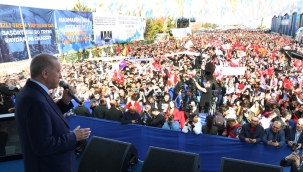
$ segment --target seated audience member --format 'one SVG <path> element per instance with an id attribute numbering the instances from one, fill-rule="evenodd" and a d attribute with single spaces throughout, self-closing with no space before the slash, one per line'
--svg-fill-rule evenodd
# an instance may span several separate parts
<path id="1" fill-rule="evenodd" d="M 301 104 L 297 106 L 294 111 L 295 114 L 298 119 L 303 117 L 303 104 Z"/>
<path id="2" fill-rule="evenodd" d="M 176 107 L 174 101 L 170 101 L 169 104 L 169 106 L 166 111 L 165 116 L 166 121 L 163 126 L 162 128 L 167 129 L 176 130 L 180 130 L 179 115 L 180 115 L 179 111 Z"/>
<path id="3" fill-rule="evenodd" d="M 260 121 L 260 125 L 265 129 L 270 128 L 270 126 L 272 119 L 273 119 L 277 116 L 275 112 L 273 111 L 269 113 L 267 117 L 263 116 L 261 120 Z"/>
<path id="4" fill-rule="evenodd" d="M 163 124 L 164 124 L 165 120 L 164 116 L 161 114 L 160 115 L 160 111 L 156 108 L 152 109 L 152 116 L 149 126 L 155 127 L 162 128 Z"/>
<path id="5" fill-rule="evenodd" d="M 106 105 L 107 103 L 105 98 L 101 98 L 99 106 L 96 106 L 94 109 L 94 116 L 95 118 L 99 118 L 104 119 L 105 117 L 105 113 L 108 109 Z"/>
<path id="6" fill-rule="evenodd" d="M 226 120 L 226 131 L 224 131 L 222 135 L 227 137 L 236 138 L 238 139 L 241 132 L 242 127 L 241 124 L 240 124 L 233 118 L 229 118 L 227 119 Z"/>
<path id="7" fill-rule="evenodd" d="M 275 121 L 270 128 L 265 129 L 263 137 L 263 143 L 266 145 L 274 146 L 276 147 L 280 147 L 284 146 L 285 142 L 285 133 L 282 129 L 281 131 L 281 126 L 282 126 L 281 122 L 277 121 Z"/>
<path id="8" fill-rule="evenodd" d="M 295 151 L 293 152 L 289 155 L 284 158 L 280 161 L 280 166 L 285 167 L 289 167 L 290 165 L 291 169 L 290 167 L 290 172 L 303 172 L 303 170 L 302 166 L 300 166 L 301 161 L 302 163 L 303 157 L 303 152 L 300 158 L 297 151 Z"/>
<path id="9" fill-rule="evenodd" d="M 294 127 L 288 130 L 288 132 L 286 132 L 286 143 L 292 148 L 294 144 L 298 145 L 296 147 L 296 149 L 302 149 L 303 140 L 303 136 L 302 132 L 303 128 L 303 118 L 302 118 L 298 119 L 298 120 L 296 124 L 296 127 Z"/>
<path id="10" fill-rule="evenodd" d="M 251 122 L 243 125 L 239 137 L 242 142 L 253 143 L 259 143 L 263 138 L 264 130 L 262 126 L 258 124 L 259 122 L 258 118 L 257 117 L 253 117 L 251 120 Z"/>
<path id="11" fill-rule="evenodd" d="M 110 120 L 117 121 L 121 122 L 122 116 L 123 118 L 123 113 L 119 110 L 116 108 L 116 102 L 115 100 L 111 100 L 110 103 L 110 107 L 111 105 L 110 109 L 105 112 L 105 119 Z"/>
<path id="12" fill-rule="evenodd" d="M 74 107 L 73 113 L 77 115 L 78 116 L 84 116 L 91 117 L 91 112 L 90 114 L 89 109 L 84 106 L 84 98 L 82 97 L 81 96 L 79 105 L 75 108 Z"/>
<path id="13" fill-rule="evenodd" d="M 206 118 L 206 124 L 202 126 L 202 133 L 205 134 L 217 135 L 218 134 L 218 130 L 216 126 L 213 125 L 213 122 L 214 116 L 210 115 L 209 114 Z"/>
<path id="14" fill-rule="evenodd" d="M 132 106 L 130 106 L 128 111 L 124 113 L 121 121 L 121 124 L 141 124 L 141 118 L 139 114 L 136 110 L 136 107 Z"/>
<path id="15" fill-rule="evenodd" d="M 215 114 L 213 122 L 213 125 L 217 127 L 218 129 L 218 135 L 222 136 L 223 131 L 224 133 L 225 127 L 225 117 L 229 112 L 229 107 L 225 105 L 221 105 L 218 112 L 217 110 L 215 113 Z"/>
<path id="16" fill-rule="evenodd" d="M 196 135 L 201 134 L 202 125 L 201 124 L 200 119 L 199 119 L 197 114 L 190 114 L 189 118 L 186 121 L 182 130 L 183 133 L 194 132 Z"/>
<path id="17" fill-rule="evenodd" d="M 3 103 L 4 101 L 3 96 L 4 95 L 0 94 L 0 114 L 6 114 L 10 112 L 8 110 Z"/>
<path id="18" fill-rule="evenodd" d="M 142 110 L 141 111 L 141 107 L 140 104 L 135 100 L 137 99 L 136 95 L 132 95 L 131 97 L 131 101 L 130 102 L 126 104 L 125 109 L 128 109 L 132 106 L 134 106 L 137 112 L 140 114 Z"/>
<path id="19" fill-rule="evenodd" d="M 95 91 L 93 95 L 93 97 L 90 101 L 90 109 L 92 110 L 92 114 L 94 114 L 94 110 L 96 106 L 97 107 L 101 102 L 99 101 L 101 100 L 100 97 L 100 93 L 97 91 Z"/>

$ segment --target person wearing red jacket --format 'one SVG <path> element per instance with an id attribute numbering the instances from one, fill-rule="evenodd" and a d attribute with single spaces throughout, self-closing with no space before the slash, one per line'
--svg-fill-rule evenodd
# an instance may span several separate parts
<path id="1" fill-rule="evenodd" d="M 238 138 L 242 128 L 241 124 L 240 124 L 233 118 L 228 118 L 226 121 L 227 126 L 226 127 L 226 131 L 224 131 L 222 135 L 228 137 L 234 138 Z"/>
<path id="2" fill-rule="evenodd" d="M 166 111 L 164 116 L 165 116 L 166 121 L 163 126 L 162 128 L 164 129 L 175 130 L 180 130 L 180 113 L 178 109 L 176 107 L 174 101 L 170 101 L 169 104 L 169 106 Z"/>
<path id="3" fill-rule="evenodd" d="M 131 97 L 131 101 L 126 104 L 125 109 L 128 109 L 132 106 L 134 106 L 137 112 L 140 114 L 142 110 L 140 105 L 136 100 L 136 95 L 132 95 Z"/>

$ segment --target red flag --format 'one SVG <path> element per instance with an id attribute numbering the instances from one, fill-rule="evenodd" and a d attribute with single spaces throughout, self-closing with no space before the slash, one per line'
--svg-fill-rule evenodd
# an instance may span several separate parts
<path id="1" fill-rule="evenodd" d="M 291 82 L 286 78 L 284 78 L 283 87 L 286 89 L 291 89 L 293 86 Z"/>
<path id="2" fill-rule="evenodd" d="M 239 67 L 239 60 L 233 59 L 231 59 L 230 62 L 230 66 L 233 67 Z"/>
<path id="3" fill-rule="evenodd" d="M 267 74 L 271 76 L 274 74 L 274 68 L 272 67 L 273 68 L 268 68 L 267 70 Z"/>

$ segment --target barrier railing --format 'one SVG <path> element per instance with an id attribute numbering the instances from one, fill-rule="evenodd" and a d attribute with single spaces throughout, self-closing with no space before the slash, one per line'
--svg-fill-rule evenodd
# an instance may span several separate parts
<path id="1" fill-rule="evenodd" d="M 130 125 L 122 125 L 118 122 L 86 117 L 75 116 L 71 116 L 67 118 L 70 124 L 70 128 L 72 129 L 79 125 L 83 128 L 90 127 L 92 132 L 90 136 L 98 136 L 132 143 L 137 148 L 139 159 L 144 160 L 149 146 L 154 146 L 196 153 L 200 154 L 202 166 L 202 171 L 212 172 L 216 172 L 220 171 L 220 165 L 221 157 L 226 157 L 264 163 L 268 164 L 279 165 L 280 160 L 291 153 L 290 149 L 286 144 L 284 147 L 278 148 L 264 145 L 263 143 L 253 144 L 244 143 L 236 139 L 227 138 L 223 137 L 203 134 L 197 135 L 191 133 L 185 134 L 179 131 L 174 131 L 138 125 L 128 124 Z"/>

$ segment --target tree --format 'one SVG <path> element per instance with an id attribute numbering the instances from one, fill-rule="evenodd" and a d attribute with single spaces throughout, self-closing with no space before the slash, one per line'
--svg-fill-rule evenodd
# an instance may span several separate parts
<path id="1" fill-rule="evenodd" d="M 77 2 L 72 9 L 73 11 L 77 11 L 90 12 L 96 12 L 96 9 L 90 8 L 83 4 L 82 4 L 81 0 L 78 0 Z"/>

